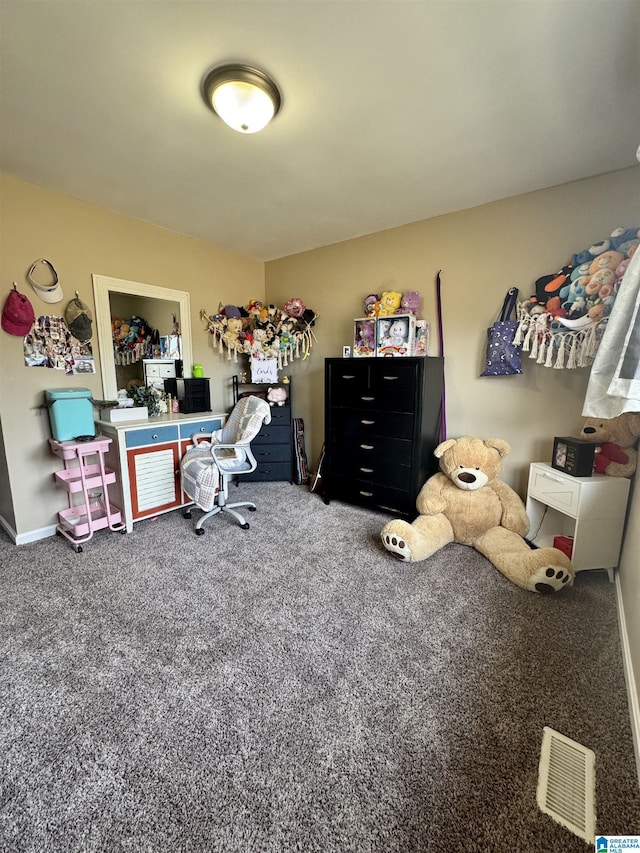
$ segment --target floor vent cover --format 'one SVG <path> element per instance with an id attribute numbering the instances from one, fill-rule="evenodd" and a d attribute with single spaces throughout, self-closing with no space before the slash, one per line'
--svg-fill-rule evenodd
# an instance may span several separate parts
<path id="1" fill-rule="evenodd" d="M 593 751 L 545 726 L 543 732 L 537 793 L 537 800 L 539 808 L 573 833 L 593 845 L 595 836 L 595 756 Z"/>

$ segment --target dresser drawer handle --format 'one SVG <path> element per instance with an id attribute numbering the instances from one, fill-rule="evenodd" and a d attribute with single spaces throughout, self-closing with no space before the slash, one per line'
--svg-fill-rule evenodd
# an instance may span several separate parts
<path id="1" fill-rule="evenodd" d="M 361 400 L 366 402 L 370 402 L 375 401 L 376 398 L 371 396 L 361 396 Z"/>
<path id="2" fill-rule="evenodd" d="M 355 375 L 344 375 L 343 374 L 342 379 L 349 380 L 355 379 Z"/>
<path id="3" fill-rule="evenodd" d="M 562 479 L 563 478 L 555 477 L 546 473 L 542 473 L 542 476 L 553 481 L 554 482 L 561 483 L 565 483 L 568 482 Z"/>
<path id="4" fill-rule="evenodd" d="M 152 434 L 151 438 L 153 439 L 151 440 L 155 440 L 158 439 L 158 435 L 156 434 Z"/>
<path id="5" fill-rule="evenodd" d="M 372 445 L 361 444 L 360 447 L 361 449 L 369 451 L 374 449 L 374 446 Z"/>
<path id="6" fill-rule="evenodd" d="M 362 466 L 359 470 L 364 473 L 373 473 L 374 469 L 363 467 Z"/>
<path id="7" fill-rule="evenodd" d="M 361 422 L 361 424 L 366 425 L 373 425 L 375 424 L 375 420 L 368 420 L 362 419 Z"/>
<path id="8" fill-rule="evenodd" d="M 362 496 L 367 497 L 371 497 L 373 496 L 373 492 L 363 491 L 362 490 L 358 493 Z"/>
<path id="9" fill-rule="evenodd" d="M 204 426 L 200 428 L 200 432 L 204 433 L 206 430 Z"/>
<path id="10" fill-rule="evenodd" d="M 400 377 L 396 376 L 383 376 L 383 379 L 387 381 L 393 381 L 398 379 Z"/>

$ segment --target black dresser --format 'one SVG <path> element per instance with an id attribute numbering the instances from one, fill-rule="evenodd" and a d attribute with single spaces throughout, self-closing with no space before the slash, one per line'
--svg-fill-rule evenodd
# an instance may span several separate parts
<path id="1" fill-rule="evenodd" d="M 383 510 L 405 517 L 415 517 L 418 492 L 428 477 L 438 471 L 438 461 L 432 454 L 440 439 L 443 380 L 443 359 L 438 357 L 372 358 L 353 359 L 331 358 L 325 360 L 325 456 L 323 466 L 323 495 L 326 504 L 334 498 Z"/>
<path id="2" fill-rule="evenodd" d="M 258 464 L 256 470 L 249 474 L 241 476 L 243 481 L 287 481 L 291 483 L 293 475 L 292 462 L 293 458 L 292 449 L 293 435 L 292 426 L 291 383 L 273 383 L 273 386 L 254 383 L 241 383 L 238 376 L 233 376 L 234 404 L 243 394 L 253 393 L 266 398 L 268 387 L 281 387 L 287 390 L 287 399 L 283 406 L 271 405 L 271 422 L 262 426 L 260 432 L 251 442 L 251 450 Z"/>

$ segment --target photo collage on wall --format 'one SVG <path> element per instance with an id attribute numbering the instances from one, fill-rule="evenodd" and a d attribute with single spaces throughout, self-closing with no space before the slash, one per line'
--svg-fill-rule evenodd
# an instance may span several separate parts
<path id="1" fill-rule="evenodd" d="M 68 375 L 95 373 L 95 364 L 90 342 L 82 343 L 72 335 L 64 318 L 50 315 L 43 315 L 35 319 L 30 331 L 24 338 L 24 353 L 25 365 L 29 367 L 43 367 L 62 370 Z"/>

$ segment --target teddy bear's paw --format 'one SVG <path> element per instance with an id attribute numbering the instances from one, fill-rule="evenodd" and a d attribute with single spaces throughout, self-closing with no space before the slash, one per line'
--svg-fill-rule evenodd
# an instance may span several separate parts
<path id="1" fill-rule="evenodd" d="M 543 594 L 547 594 L 556 592 L 567 586 L 573 585 L 573 576 L 566 568 L 557 566 L 547 565 L 539 568 L 529 579 L 528 584 L 528 588 L 533 591 Z"/>
<path id="2" fill-rule="evenodd" d="M 401 560 L 406 561 L 411 561 L 411 550 L 405 539 L 396 534 L 387 533 L 382 535 L 382 541 L 384 546 L 388 551 Z"/>

